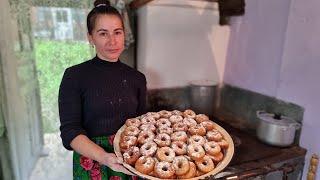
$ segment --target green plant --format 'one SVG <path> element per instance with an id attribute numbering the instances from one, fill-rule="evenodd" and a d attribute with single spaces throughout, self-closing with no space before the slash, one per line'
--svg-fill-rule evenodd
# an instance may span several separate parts
<path id="1" fill-rule="evenodd" d="M 41 100 L 42 115 L 44 131 L 45 133 L 54 132 L 58 131 L 59 127 L 58 100 L 58 93 L 61 80 L 65 69 L 73 65 L 78 64 L 85 61 L 89 59 L 94 55 L 88 44 L 84 42 L 76 42 L 45 40 L 41 40 L 35 39 L 35 50 L 37 73 L 39 81 Z"/>

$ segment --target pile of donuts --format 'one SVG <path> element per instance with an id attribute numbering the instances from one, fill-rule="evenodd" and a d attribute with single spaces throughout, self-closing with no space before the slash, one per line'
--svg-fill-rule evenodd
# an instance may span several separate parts
<path id="1" fill-rule="evenodd" d="M 223 160 L 225 153 L 229 145 L 220 132 L 216 129 L 216 125 L 204 114 L 197 114 L 193 111 L 189 109 L 182 112 L 177 110 L 171 111 L 164 110 L 157 112 L 150 112 L 135 118 L 127 119 L 125 125 L 127 126 L 121 134 L 119 145 L 124 161 L 141 173 L 147 175 L 162 179 L 186 179 L 200 176 L 210 172 Z"/>

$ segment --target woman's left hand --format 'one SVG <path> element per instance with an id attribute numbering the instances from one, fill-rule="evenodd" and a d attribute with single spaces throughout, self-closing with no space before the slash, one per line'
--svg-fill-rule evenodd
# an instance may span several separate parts
<path id="1" fill-rule="evenodd" d="M 120 172 L 124 173 L 128 175 L 134 175 L 129 171 L 122 165 L 122 161 L 120 161 L 114 153 L 106 153 L 103 159 L 104 159 L 101 163 L 107 166 L 113 170 L 114 171 Z"/>
<path id="2" fill-rule="evenodd" d="M 135 175 L 133 174 L 129 171 L 122 165 L 120 164 L 114 164 L 112 168 L 111 167 L 109 167 L 115 171 L 124 173 L 125 174 L 133 176 L 131 175 Z"/>

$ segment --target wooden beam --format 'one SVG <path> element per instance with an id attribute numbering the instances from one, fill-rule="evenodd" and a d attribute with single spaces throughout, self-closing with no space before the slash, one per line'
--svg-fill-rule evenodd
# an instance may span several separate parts
<path id="1" fill-rule="evenodd" d="M 154 0 L 134 0 L 130 3 L 129 7 L 130 5 L 130 8 L 135 9 L 137 9 L 143 6 L 152 1 Z M 212 2 L 216 2 L 219 0 L 192 0 L 195 1 L 205 1 Z"/>
<path id="2" fill-rule="evenodd" d="M 135 9 L 137 9 L 154 0 L 135 0 L 130 3 L 130 8 Z"/>

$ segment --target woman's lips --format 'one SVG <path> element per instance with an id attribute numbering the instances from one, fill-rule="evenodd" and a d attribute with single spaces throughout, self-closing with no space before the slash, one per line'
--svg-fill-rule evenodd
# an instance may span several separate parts
<path id="1" fill-rule="evenodd" d="M 107 52 L 114 53 L 116 53 L 120 50 L 118 49 L 108 49 Z"/>

